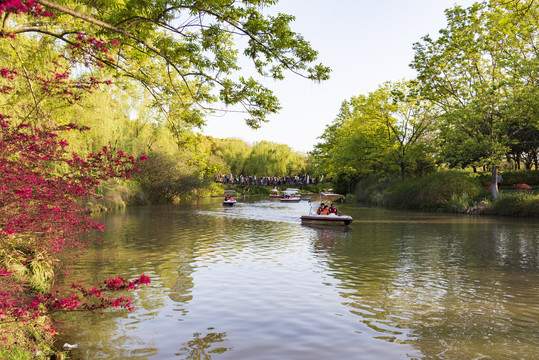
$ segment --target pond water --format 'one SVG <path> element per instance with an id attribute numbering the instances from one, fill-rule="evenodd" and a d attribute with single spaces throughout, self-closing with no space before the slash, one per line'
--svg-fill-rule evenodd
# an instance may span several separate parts
<path id="1" fill-rule="evenodd" d="M 134 279 L 143 273 L 150 276 L 152 283 L 130 293 L 135 307 L 134 312 L 111 310 L 102 314 L 76 313 L 58 315 L 61 345 L 65 342 L 79 346 L 70 353 L 73 359 L 294 359 L 535 359 L 539 351 L 539 226 L 538 220 L 404 212 L 344 204 L 339 206 L 340 211 L 355 217 L 349 228 L 324 228 L 301 225 L 299 217 L 310 210 L 307 202 L 286 203 L 259 197 L 239 198 L 235 207 L 224 207 L 219 199 L 206 199 L 174 206 L 154 206 L 130 208 L 121 213 L 104 215 L 96 219 L 105 225 L 104 245 L 94 246 L 75 260 L 69 278 L 59 278 L 56 286 L 67 289 L 72 280 L 94 285 L 109 277 L 121 275 Z"/>

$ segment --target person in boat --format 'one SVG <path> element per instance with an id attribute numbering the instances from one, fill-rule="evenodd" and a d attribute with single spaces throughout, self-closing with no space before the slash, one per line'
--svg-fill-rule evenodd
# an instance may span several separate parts
<path id="1" fill-rule="evenodd" d="M 317 210 L 317 214 L 320 215 L 321 215 L 322 212 L 324 208 L 325 204 L 323 203 L 322 202 Z"/>
<path id="2" fill-rule="evenodd" d="M 338 215 L 338 211 L 334 204 L 332 203 L 329 208 L 329 214 L 333 214 Z"/>
<path id="3" fill-rule="evenodd" d="M 329 209 L 328 205 L 325 205 L 323 210 L 321 211 L 321 215 L 329 215 Z"/>
<path id="4" fill-rule="evenodd" d="M 225 201 L 229 201 L 230 200 L 230 196 L 226 195 L 225 197 Z"/>

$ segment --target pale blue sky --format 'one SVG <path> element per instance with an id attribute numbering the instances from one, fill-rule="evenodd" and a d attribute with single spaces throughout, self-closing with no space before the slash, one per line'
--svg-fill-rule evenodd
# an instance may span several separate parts
<path id="1" fill-rule="evenodd" d="M 444 10 L 456 4 L 467 7 L 476 2 L 469 0 L 281 0 L 276 8 L 280 12 L 294 15 L 296 19 L 292 26 L 293 30 L 303 35 L 319 53 L 319 61 L 332 68 L 331 79 L 318 84 L 289 73 L 284 80 L 277 82 L 271 81 L 265 82 L 279 98 L 282 106 L 280 113 L 270 117 L 270 121 L 257 130 L 250 129 L 244 122 L 245 115 L 232 113 L 217 117 L 207 116 L 207 125 L 203 130 L 203 134 L 221 138 L 239 138 L 251 144 L 257 141 L 265 140 L 289 145 L 296 151 L 310 151 L 320 136 L 337 115 L 342 102 L 350 97 L 370 92 L 386 81 L 398 81 L 404 78 L 412 78 L 416 75 L 409 65 L 413 58 L 413 44 L 428 34 L 435 38 L 439 30 L 447 26 Z"/>

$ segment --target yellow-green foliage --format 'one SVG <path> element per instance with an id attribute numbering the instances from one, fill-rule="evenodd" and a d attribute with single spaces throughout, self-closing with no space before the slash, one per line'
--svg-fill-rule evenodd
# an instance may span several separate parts
<path id="1" fill-rule="evenodd" d="M 91 199 L 89 203 L 90 211 L 94 212 L 110 210 L 122 209 L 129 205 L 138 205 L 146 203 L 146 198 L 140 185 L 136 180 L 128 179 L 121 180 L 117 179 L 112 179 L 100 185 L 97 189 L 98 194 L 102 196 L 100 199 Z"/>
<path id="2" fill-rule="evenodd" d="M 390 207 L 429 210 L 443 210 L 450 211 L 456 201 L 462 204 L 463 202 L 471 204 L 479 199 L 479 197 L 485 192 L 480 182 L 477 178 L 469 176 L 467 173 L 454 171 L 444 171 L 435 173 L 419 178 L 413 178 L 389 187 L 383 194 L 383 204 Z"/>
<path id="3" fill-rule="evenodd" d="M 19 360 L 50 359 L 56 352 L 53 347 L 53 335 L 42 328 L 51 326 L 51 322 L 48 317 L 42 316 L 34 319 L 23 322 L 5 316 L 0 323 L 0 334 L 3 338 L 2 346 L 0 348 L 0 359 L 7 360 Z"/>
<path id="4" fill-rule="evenodd" d="M 179 199 L 189 197 L 194 191 L 204 187 L 211 181 L 197 174 L 193 167 L 185 163 L 179 156 L 169 155 L 157 152 L 148 153 L 148 160 L 141 164 L 141 172 L 133 177 L 140 185 L 150 202 L 171 201 L 176 201 Z"/>
<path id="5" fill-rule="evenodd" d="M 199 190 L 197 195 L 200 197 L 213 197 L 222 196 L 225 190 L 222 184 L 213 182 L 212 181 L 209 185 Z"/>

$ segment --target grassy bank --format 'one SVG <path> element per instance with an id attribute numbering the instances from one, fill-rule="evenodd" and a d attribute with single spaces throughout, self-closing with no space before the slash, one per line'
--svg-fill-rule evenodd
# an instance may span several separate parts
<path id="1" fill-rule="evenodd" d="M 367 178 L 359 182 L 353 195 L 357 201 L 384 207 L 428 211 L 482 214 L 512 216 L 539 217 L 539 196 L 537 192 L 539 181 L 539 171 L 523 171 L 507 172 L 502 175 L 504 179 L 500 187 L 500 197 L 494 201 L 488 189 L 490 178 L 489 174 L 482 174 L 454 171 L 441 171 L 418 178 L 410 178 L 403 181 L 399 179 L 385 179 Z M 526 184 L 530 186 L 530 190 L 519 191 L 515 185 Z"/>

